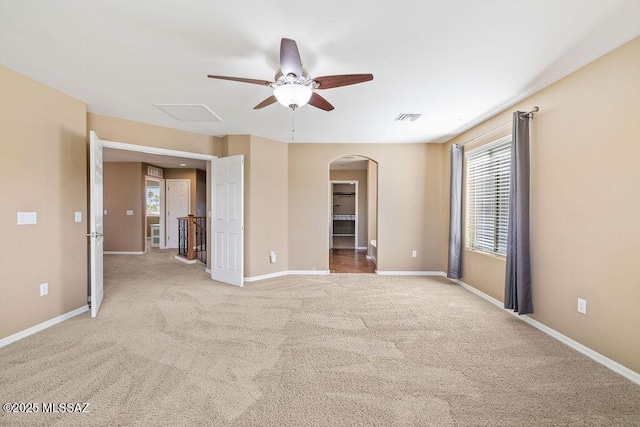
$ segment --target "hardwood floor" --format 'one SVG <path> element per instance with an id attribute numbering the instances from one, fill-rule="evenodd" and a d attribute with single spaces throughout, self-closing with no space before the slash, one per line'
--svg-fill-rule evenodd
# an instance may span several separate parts
<path id="1" fill-rule="evenodd" d="M 342 249 L 331 249 L 329 256 L 329 267 L 331 273 L 374 273 L 376 266 L 371 260 L 366 259 L 366 250 Z"/>

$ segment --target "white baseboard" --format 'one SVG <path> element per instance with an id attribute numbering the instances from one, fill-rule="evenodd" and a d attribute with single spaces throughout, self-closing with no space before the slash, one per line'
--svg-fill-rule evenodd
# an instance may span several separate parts
<path id="1" fill-rule="evenodd" d="M 442 276 L 446 277 L 446 274 L 444 272 L 436 271 L 386 271 L 376 270 L 375 273 L 382 276 L 418 276 Z"/>
<path id="2" fill-rule="evenodd" d="M 178 255 L 175 255 L 175 259 L 182 262 L 186 264 L 196 264 L 198 261 L 196 259 L 192 260 L 185 259 L 185 258 Z"/>
<path id="3" fill-rule="evenodd" d="M 289 274 L 289 272 L 287 271 L 280 271 L 282 272 L 277 272 L 256 276 L 244 277 L 244 282 L 251 282 L 263 280 L 273 278 L 284 276 Z"/>
<path id="4" fill-rule="evenodd" d="M 500 301 L 481 291 L 457 279 L 449 279 L 471 292 L 499 307 L 508 313 L 536 328 L 595 361 L 635 383 L 640 385 L 640 374 L 618 363 L 595 351 L 547 326 L 537 321 L 526 315 L 520 315 L 510 310 L 504 309 L 504 304 Z"/>
<path id="5" fill-rule="evenodd" d="M 327 275 L 331 273 L 326 270 L 286 270 L 284 271 L 271 273 L 263 275 L 246 277 L 244 278 L 244 282 L 251 282 L 284 276 L 289 275 Z"/>
<path id="6" fill-rule="evenodd" d="M 118 251 L 104 251 L 103 254 L 108 255 L 144 255 L 145 253 L 145 251 L 136 252 Z"/>
<path id="7" fill-rule="evenodd" d="M 0 348 L 26 337 L 35 333 L 43 330 L 69 319 L 85 312 L 89 311 L 89 306 L 86 305 L 79 308 L 44 322 L 0 340 Z"/>
<path id="8" fill-rule="evenodd" d="M 211 274 L 211 269 L 205 267 L 205 269 L 204 269 L 206 273 Z"/>
<path id="9" fill-rule="evenodd" d="M 330 271 L 326 270 L 290 270 L 289 269 L 288 274 L 293 275 L 326 275 L 330 274 Z"/>

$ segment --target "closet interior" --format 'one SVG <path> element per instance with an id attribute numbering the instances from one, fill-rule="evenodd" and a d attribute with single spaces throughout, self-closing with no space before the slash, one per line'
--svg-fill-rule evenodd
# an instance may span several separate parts
<path id="1" fill-rule="evenodd" d="M 348 248 L 355 249 L 357 246 L 357 187 L 356 183 L 332 183 L 332 202 L 331 241 L 330 248 Z"/>

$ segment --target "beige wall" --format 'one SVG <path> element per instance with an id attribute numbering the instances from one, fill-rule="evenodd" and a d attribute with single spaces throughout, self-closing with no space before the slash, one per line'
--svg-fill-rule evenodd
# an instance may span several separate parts
<path id="1" fill-rule="evenodd" d="M 6 68 L 0 65 L 0 183 L 0 234 L 3 243 L 0 247 L 0 339 L 87 305 L 87 233 L 86 108 L 84 103 Z M 37 212 L 37 225 L 16 225 L 17 212 Z M 39 284 L 49 283 L 49 294 L 39 297 Z M 82 223 L 74 222 L 74 212 L 82 212 Z"/>
<path id="2" fill-rule="evenodd" d="M 368 195 L 367 174 L 367 170 L 330 170 L 330 180 L 339 180 L 358 181 L 358 239 L 357 246 L 360 248 L 367 248 L 368 237 L 367 233 L 368 229 Z"/>
<path id="3" fill-rule="evenodd" d="M 146 213 L 145 209 L 146 201 L 144 197 L 145 191 L 141 162 L 105 162 L 103 165 L 104 189 L 103 199 L 104 207 L 108 214 L 104 215 L 104 250 L 120 252 L 143 252 L 145 248 L 144 230 Z M 132 210 L 134 215 L 126 215 L 127 210 Z"/>
<path id="4" fill-rule="evenodd" d="M 244 271 L 246 277 L 254 277 L 288 270 L 288 174 L 287 165 L 288 153 L 287 144 L 263 138 L 246 135 L 236 135 L 223 138 L 222 156 L 244 155 L 244 164 L 245 192 L 244 196 L 245 210 L 244 226 L 245 262 Z M 275 251 L 278 256 L 275 264 L 270 263 L 269 256 L 270 251 Z"/>
<path id="5" fill-rule="evenodd" d="M 460 143 L 510 120 L 512 111 L 527 111 L 537 104 L 541 110 L 531 123 L 531 249 L 534 304 L 534 319 L 635 371 L 640 372 L 639 303 L 640 299 L 640 232 L 638 186 L 640 182 L 640 125 L 638 105 L 640 94 L 640 38 L 636 38 L 503 113 L 458 137 L 453 142 Z M 463 255 L 463 281 L 503 301 L 505 261 L 466 251 Z M 443 201 L 448 212 L 448 161 L 443 147 L 443 178 L 447 186 Z M 577 313 L 577 298 L 587 299 L 587 315 Z"/>
<path id="6" fill-rule="evenodd" d="M 87 130 L 93 130 L 103 140 L 147 146 L 204 154 L 221 156 L 222 142 L 221 138 L 153 125 L 92 113 L 87 113 Z"/>
<path id="7" fill-rule="evenodd" d="M 378 162 L 378 269 L 382 271 L 443 271 L 441 244 L 443 238 L 442 219 L 442 177 L 441 146 L 429 144 L 312 144 L 296 143 L 289 145 L 289 269 L 294 270 L 328 270 L 329 232 L 329 163 L 339 157 L 347 155 L 362 155 Z M 410 257 L 412 250 L 418 250 L 417 258 Z"/>
<path id="8" fill-rule="evenodd" d="M 249 184 L 250 207 L 251 211 L 248 224 L 250 232 L 248 241 L 249 262 L 245 267 L 246 276 L 251 277 L 288 270 L 288 151 L 287 144 L 263 138 L 251 136 L 249 172 L 250 176 Z M 276 263 L 270 263 L 269 256 L 269 251 L 275 251 L 277 255 Z"/>

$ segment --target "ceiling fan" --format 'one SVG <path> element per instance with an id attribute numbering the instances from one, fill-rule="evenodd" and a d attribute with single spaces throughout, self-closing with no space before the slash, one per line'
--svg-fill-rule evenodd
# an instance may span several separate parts
<path id="1" fill-rule="evenodd" d="M 294 110 L 308 103 L 308 104 L 328 112 L 335 108 L 324 98 L 314 91 L 316 90 L 327 89 L 356 84 L 372 80 L 373 74 L 358 74 L 326 76 L 310 78 L 307 71 L 303 69 L 298 47 L 294 39 L 282 38 L 280 48 L 280 69 L 276 74 L 273 82 L 263 80 L 213 75 L 208 75 L 209 78 L 236 81 L 267 86 L 273 89 L 273 95 L 269 97 L 254 107 L 254 109 L 260 109 L 277 102 Z"/>

